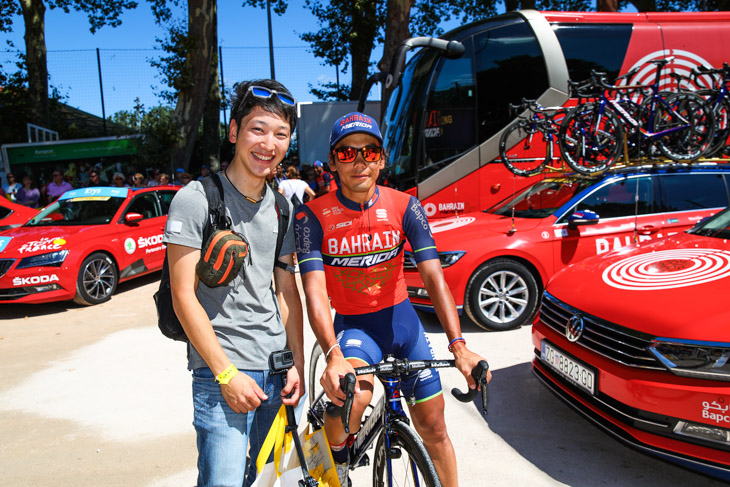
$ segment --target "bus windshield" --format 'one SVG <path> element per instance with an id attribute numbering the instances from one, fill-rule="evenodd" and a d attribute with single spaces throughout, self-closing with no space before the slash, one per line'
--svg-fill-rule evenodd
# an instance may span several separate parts
<path id="1" fill-rule="evenodd" d="M 571 199 L 594 183 L 593 179 L 562 177 L 546 179 L 531 186 L 516 196 L 498 204 L 484 211 L 498 215 L 511 216 L 514 206 L 514 216 L 522 218 L 545 218 L 553 214 Z"/>
<path id="2" fill-rule="evenodd" d="M 419 117 L 421 112 L 426 88 L 434 61 L 438 54 L 436 50 L 421 50 L 407 63 L 398 86 L 391 95 L 383 124 L 384 144 L 389 153 L 391 174 L 397 180 L 411 179 L 411 183 L 415 180 L 414 153 L 417 149 L 415 142 L 418 138 Z"/>

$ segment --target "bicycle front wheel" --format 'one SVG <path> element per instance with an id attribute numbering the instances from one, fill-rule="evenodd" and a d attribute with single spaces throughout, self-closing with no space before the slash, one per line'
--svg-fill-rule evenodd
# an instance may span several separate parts
<path id="1" fill-rule="evenodd" d="M 713 137 L 713 141 L 708 149 L 704 154 L 706 157 L 721 156 L 721 152 L 725 149 L 730 133 L 730 98 L 719 98 L 715 91 L 711 90 L 701 90 L 696 93 L 707 101 L 713 110 L 713 114 L 715 121 L 715 132 Z"/>
<path id="2" fill-rule="evenodd" d="M 442 487 L 432 461 L 420 438 L 412 428 L 402 421 L 394 421 L 390 426 L 390 434 L 386 438 L 385 431 L 381 432 L 377 442 L 374 455 L 373 476 L 373 486 L 378 487 L 389 486 L 388 477 L 392 478 L 393 487 L 413 486 Z"/>
<path id="3" fill-rule="evenodd" d="M 652 132 L 657 133 L 665 131 L 670 131 L 664 136 L 658 139 L 656 144 L 659 150 L 667 157 L 675 161 L 694 160 L 702 156 L 709 147 L 713 141 L 715 122 L 712 110 L 707 102 L 701 97 L 692 93 L 678 93 L 666 98 L 666 105 L 662 103 L 657 106 Z"/>
<path id="4" fill-rule="evenodd" d="M 614 164 L 619 157 L 623 146 L 623 128 L 619 119 L 611 110 L 606 109 L 601 113 L 598 106 L 594 103 L 587 103 L 577 106 L 569 112 L 561 124 L 559 138 L 560 149 L 564 159 L 572 169 L 579 173 L 589 175 L 604 171 Z"/>
<path id="5" fill-rule="evenodd" d="M 532 122 L 525 120 L 519 120 L 506 128 L 500 139 L 500 153 L 503 163 L 512 173 L 522 176 L 528 176 L 540 173 L 546 164 L 552 160 L 552 141 L 546 139 L 540 131 L 535 128 Z"/>
<path id="6" fill-rule="evenodd" d="M 310 406 L 313 406 L 319 395 L 323 390 L 323 389 L 319 381 L 326 367 L 326 360 L 323 352 L 318 342 L 315 342 L 310 357 L 307 388 Z M 322 397 L 326 400 L 326 396 Z"/>

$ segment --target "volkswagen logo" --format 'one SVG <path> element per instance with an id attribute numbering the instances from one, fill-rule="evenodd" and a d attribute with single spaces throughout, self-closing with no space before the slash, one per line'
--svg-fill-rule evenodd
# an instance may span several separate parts
<path id="1" fill-rule="evenodd" d="M 580 338 L 584 330 L 583 316 L 576 314 L 571 317 L 566 325 L 565 330 L 565 334 L 567 338 L 570 342 L 577 342 Z"/>

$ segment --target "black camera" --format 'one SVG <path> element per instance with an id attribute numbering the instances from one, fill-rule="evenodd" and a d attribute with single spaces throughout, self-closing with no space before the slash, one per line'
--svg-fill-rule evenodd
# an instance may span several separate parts
<path id="1" fill-rule="evenodd" d="M 294 364 L 293 352 L 286 350 L 279 351 L 271 352 L 269 359 L 269 367 L 272 374 L 285 374 Z"/>

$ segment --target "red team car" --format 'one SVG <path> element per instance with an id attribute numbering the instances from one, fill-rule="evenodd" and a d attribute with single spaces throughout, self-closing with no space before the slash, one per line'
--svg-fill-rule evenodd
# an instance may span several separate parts
<path id="1" fill-rule="evenodd" d="M 488 210 L 430 222 L 446 279 L 458 307 L 483 328 L 501 330 L 529 324 L 535 317 L 544 285 L 555 272 L 575 262 L 628 245 L 635 241 L 643 242 L 684 231 L 696 223 L 728 206 L 728 188 L 730 184 L 730 169 L 725 165 L 708 166 L 688 168 L 674 166 L 652 169 L 639 168 L 611 171 L 600 177 L 565 176 L 546 179 Z M 405 275 L 410 298 L 416 308 L 426 311 L 433 309 L 415 265 L 406 259 Z"/>
<path id="2" fill-rule="evenodd" d="M 533 326 L 532 337 L 535 353 L 533 372 L 559 397 L 619 439 L 642 450 L 730 482 L 730 307 L 727 300 L 730 293 L 730 210 L 725 210 L 684 233 L 588 259 L 558 272 L 548 284 L 537 323 Z"/>
<path id="3" fill-rule="evenodd" d="M 162 268 L 165 252 L 162 237 L 169 205 L 178 188 L 160 187 L 136 190 L 125 188 L 93 187 L 68 191 L 21 227 L 10 229 L 0 234 L 0 303 L 38 303 L 73 299 L 77 303 L 89 305 L 103 302 L 109 299 L 120 282 Z"/>

